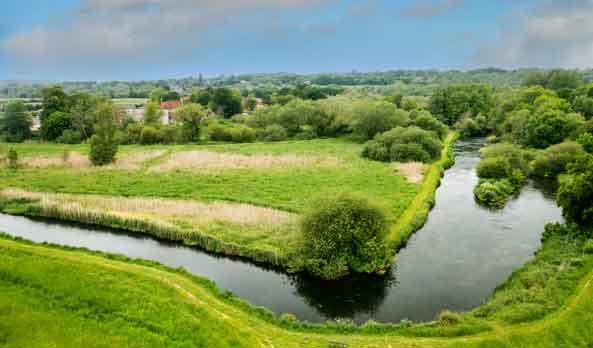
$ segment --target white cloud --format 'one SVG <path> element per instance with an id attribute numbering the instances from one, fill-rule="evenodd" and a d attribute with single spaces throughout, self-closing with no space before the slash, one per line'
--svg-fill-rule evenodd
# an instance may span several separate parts
<path id="1" fill-rule="evenodd" d="M 501 29 L 496 42 L 479 48 L 472 59 L 472 64 L 484 66 L 489 65 L 501 66 L 510 68 L 519 67 L 555 67 L 576 68 L 589 67 L 593 66 L 593 0 L 569 0 L 560 2 L 547 2 L 520 10 L 501 19 Z"/>
<path id="2" fill-rule="evenodd" d="M 329 0 L 138 0 L 86 0 L 79 8 L 68 15 L 59 27 L 53 26 L 39 27 L 27 32 L 15 33 L 0 44 L 3 49 L 17 61 L 27 61 L 33 64 L 57 65 L 71 62 L 77 64 L 86 64 L 94 62 L 113 63 L 129 58 L 149 60 L 151 56 L 156 58 L 166 56 L 168 51 L 190 46 L 195 48 L 209 30 L 218 30 L 222 26 L 239 22 L 247 15 L 256 15 L 262 11 L 277 11 L 297 9 L 307 9 L 324 3 Z"/>

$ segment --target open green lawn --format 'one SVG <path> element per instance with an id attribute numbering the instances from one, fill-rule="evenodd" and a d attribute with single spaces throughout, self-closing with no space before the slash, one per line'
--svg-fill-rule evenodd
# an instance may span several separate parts
<path id="1" fill-rule="evenodd" d="M 306 325 L 275 320 L 263 311 L 223 294 L 210 282 L 148 262 L 79 250 L 37 245 L 0 236 L 0 346 L 7 347 L 295 347 L 529 347 L 591 347 L 593 343 L 593 255 L 581 255 L 579 263 L 569 261 L 581 252 L 582 242 L 560 237 L 551 238 L 532 263 L 514 275 L 488 304 L 471 313 L 461 315 L 460 323 L 438 322 L 410 326 L 406 325 L 383 326 L 372 324 L 357 328 L 344 324 Z M 548 311 L 537 316 L 516 317 L 514 321 L 504 320 L 505 312 L 525 313 L 530 301 L 542 303 L 556 302 Z M 497 316 L 496 303 L 510 291 L 515 295 L 507 298 L 502 316 Z M 550 265 L 566 264 L 568 268 L 549 273 Z M 532 276 L 538 272 L 549 272 L 547 280 Z M 545 293 L 554 300 L 538 299 L 537 291 Z"/>

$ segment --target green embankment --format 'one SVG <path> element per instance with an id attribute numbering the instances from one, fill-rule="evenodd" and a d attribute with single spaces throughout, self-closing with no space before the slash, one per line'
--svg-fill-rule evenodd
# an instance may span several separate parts
<path id="1" fill-rule="evenodd" d="M 498 310 L 482 306 L 472 313 L 459 315 L 460 323 L 445 321 L 416 325 L 405 323 L 397 325 L 368 324 L 359 328 L 343 323 L 319 325 L 301 324 L 288 320 L 276 320 L 263 309 L 253 307 L 219 290 L 209 281 L 190 275 L 182 270 L 172 270 L 154 263 L 117 256 L 53 246 L 38 245 L 0 235 L 0 346 L 5 347 L 241 347 L 531 347 L 590 347 L 593 342 L 593 255 L 582 253 L 584 242 L 561 236 L 548 237 L 534 261 L 514 274 L 493 298 L 496 307 L 497 295 L 512 291 L 516 294 L 504 305 L 520 314 L 529 301 L 526 291 L 537 292 L 539 287 L 558 304 L 553 310 L 536 318 L 526 317 L 511 321 L 495 314 Z M 548 272 L 548 280 L 540 279 L 533 274 Z M 550 265 L 565 267 L 557 272 L 549 272 Z M 526 279 L 531 279 L 530 287 Z"/>

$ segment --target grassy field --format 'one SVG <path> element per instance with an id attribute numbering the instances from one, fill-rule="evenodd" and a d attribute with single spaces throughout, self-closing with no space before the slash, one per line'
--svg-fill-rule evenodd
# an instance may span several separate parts
<path id="1" fill-rule="evenodd" d="M 8 209 L 13 213 L 35 215 L 102 225 L 150 234 L 160 238 L 184 242 L 218 253 L 241 256 L 298 271 L 299 216 L 308 210 L 312 201 L 321 196 L 328 196 L 343 192 L 361 193 L 385 208 L 389 222 L 393 227 L 389 236 L 394 252 L 423 224 L 433 203 L 435 191 L 444 168 L 451 162 L 449 150 L 454 138 L 451 134 L 441 160 L 429 166 L 414 167 L 417 181 L 409 180 L 393 165 L 364 159 L 360 156 L 363 145 L 344 139 L 331 139 L 270 143 L 161 146 L 122 146 L 116 164 L 101 168 L 91 167 L 86 157 L 89 148 L 84 145 L 21 144 L 13 145 L 18 154 L 21 167 L 17 171 L 0 167 L 0 191 L 14 200 L 24 198 L 43 202 L 33 209 L 29 206 Z M 7 153 L 8 145 L 0 144 L 0 156 Z M 245 219 L 246 215 L 260 218 Z"/>
<path id="2" fill-rule="evenodd" d="M 406 321 L 396 325 L 367 324 L 359 328 L 343 323 L 317 325 L 297 323 L 290 320 L 275 319 L 265 310 L 253 307 L 219 290 L 209 281 L 189 275 L 182 270 L 172 270 L 153 263 L 118 256 L 44 245 L 37 245 L 0 236 L 0 345 L 5 347 L 286 347 L 587 347 L 593 345 L 593 256 L 582 252 L 583 241 L 566 236 L 552 236 L 530 264 L 517 272 L 503 285 L 486 305 L 466 314 L 451 314 L 436 322 L 410 326 Z M 510 312 L 525 313 L 531 302 L 541 303 L 538 292 L 547 294 L 543 304 L 555 303 L 536 315 L 508 316 Z M 534 275 L 548 272 L 547 279 Z M 505 309 L 496 309 L 504 302 Z"/>

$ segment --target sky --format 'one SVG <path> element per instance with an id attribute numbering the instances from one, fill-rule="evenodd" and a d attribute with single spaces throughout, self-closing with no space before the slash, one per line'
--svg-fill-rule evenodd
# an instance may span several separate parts
<path id="1" fill-rule="evenodd" d="M 0 80 L 141 80 L 195 76 L 201 73 L 206 76 L 269 72 L 315 73 L 319 72 L 374 71 L 397 69 L 451 69 L 541 67 L 586 68 L 593 65 L 593 0 L 419 0 L 72 0 L 21 0 L 3 2 L 0 17 Z"/>

